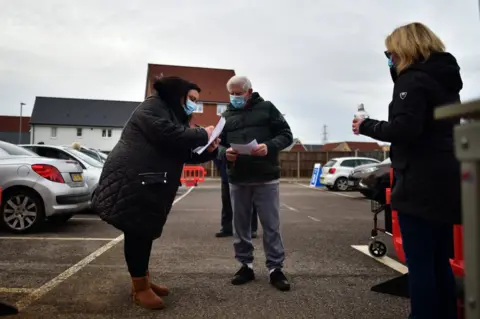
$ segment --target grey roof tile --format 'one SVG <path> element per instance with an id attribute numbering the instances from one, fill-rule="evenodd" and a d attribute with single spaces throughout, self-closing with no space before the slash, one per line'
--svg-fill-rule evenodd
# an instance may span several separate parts
<path id="1" fill-rule="evenodd" d="M 32 114 L 30 124 L 56 125 L 63 126 L 80 126 L 103 127 L 123 127 L 133 111 L 142 102 L 119 101 L 105 100 L 82 99 L 47 97 L 36 97 Z"/>

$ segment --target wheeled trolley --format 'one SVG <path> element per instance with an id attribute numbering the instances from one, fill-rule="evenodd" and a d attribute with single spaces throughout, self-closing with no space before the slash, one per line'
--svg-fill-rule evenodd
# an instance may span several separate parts
<path id="1" fill-rule="evenodd" d="M 371 211 L 373 214 L 373 227 L 371 231 L 371 235 L 370 240 L 368 247 L 369 253 L 373 256 L 378 258 L 383 257 L 387 254 L 387 247 L 385 243 L 377 238 L 379 233 L 387 233 L 387 229 L 379 227 L 378 222 L 378 215 L 385 212 L 389 209 L 389 205 L 387 203 L 383 204 L 375 200 L 371 200 Z"/>

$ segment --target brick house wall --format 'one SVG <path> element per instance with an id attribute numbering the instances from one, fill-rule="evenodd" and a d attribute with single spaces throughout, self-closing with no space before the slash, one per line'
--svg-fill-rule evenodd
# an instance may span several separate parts
<path id="1" fill-rule="evenodd" d="M 19 116 L 0 116 L 0 140 L 11 143 L 17 144 L 19 140 L 20 118 Z M 22 124 L 21 143 L 30 143 L 30 117 L 26 116 L 22 116 Z"/>
<path id="2" fill-rule="evenodd" d="M 226 88 L 227 81 L 235 74 L 234 70 L 228 69 L 220 69 L 197 67 L 177 66 L 171 65 L 149 64 L 147 72 L 145 97 L 151 96 L 153 90 L 152 86 L 157 77 L 168 76 L 177 76 L 197 84 L 201 89 L 200 97 L 196 112 L 194 112 L 191 124 L 202 126 L 216 125 L 220 117 L 217 112 L 218 106 L 225 107 L 229 102 L 229 95 Z"/>

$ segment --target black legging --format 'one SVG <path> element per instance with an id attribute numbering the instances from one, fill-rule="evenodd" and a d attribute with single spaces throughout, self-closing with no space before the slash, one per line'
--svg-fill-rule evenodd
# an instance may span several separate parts
<path id="1" fill-rule="evenodd" d="M 124 251 L 125 259 L 127 264 L 128 270 L 131 276 L 136 278 L 141 277 L 145 277 L 149 266 L 149 261 L 153 242 L 152 239 L 130 234 L 124 234 Z"/>

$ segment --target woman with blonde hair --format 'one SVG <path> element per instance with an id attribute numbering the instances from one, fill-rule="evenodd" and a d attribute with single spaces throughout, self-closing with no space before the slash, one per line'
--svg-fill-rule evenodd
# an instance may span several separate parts
<path id="1" fill-rule="evenodd" d="M 426 26 L 420 23 L 411 23 L 395 29 L 385 40 L 386 52 L 391 75 L 394 82 L 393 99 L 389 106 L 389 121 L 381 121 L 370 119 L 354 119 L 352 126 L 353 132 L 391 143 L 390 154 L 395 177 L 391 201 L 392 209 L 397 210 L 409 272 L 409 286 L 411 302 L 411 319 L 456 319 L 456 293 L 454 277 L 449 261 L 453 251 L 453 225 L 461 222 L 460 165 L 454 154 L 453 127 L 460 122 L 456 120 L 436 121 L 433 115 L 436 107 L 461 101 L 459 93 L 463 86 L 459 67 L 454 56 L 446 52 L 443 42 Z"/>

